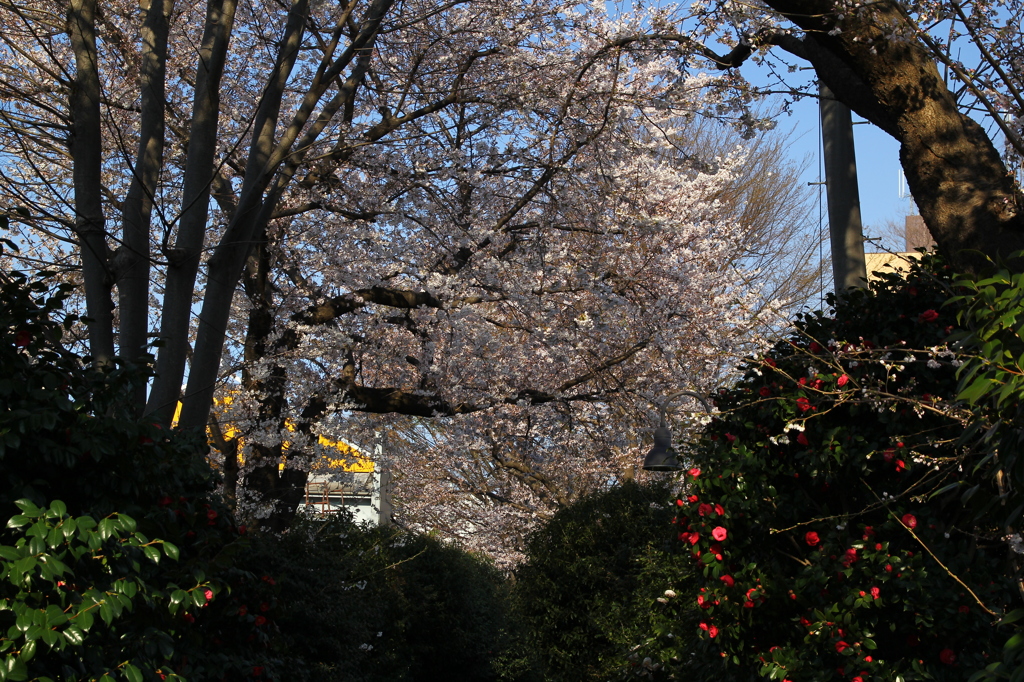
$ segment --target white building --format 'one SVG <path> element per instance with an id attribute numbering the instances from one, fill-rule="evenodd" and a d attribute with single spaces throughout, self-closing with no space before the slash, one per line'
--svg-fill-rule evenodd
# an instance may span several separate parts
<path id="1" fill-rule="evenodd" d="M 325 460 L 311 471 L 307 481 L 304 502 L 298 506 L 300 510 L 309 510 L 318 514 L 329 514 L 345 508 L 353 514 L 355 521 L 378 525 L 390 525 L 392 512 L 391 495 L 392 490 L 390 471 L 380 463 L 382 451 L 379 442 L 375 447 L 375 456 L 371 458 L 353 444 L 342 441 L 328 443 L 344 458 Z"/>

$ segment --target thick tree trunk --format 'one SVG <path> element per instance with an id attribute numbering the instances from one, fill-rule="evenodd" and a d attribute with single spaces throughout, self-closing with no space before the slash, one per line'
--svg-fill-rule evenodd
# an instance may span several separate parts
<path id="1" fill-rule="evenodd" d="M 199 53 L 188 149 L 184 174 L 183 201 L 177 239 L 166 255 L 169 260 L 161 322 L 160 340 L 165 344 L 159 350 L 156 370 L 157 374 L 146 410 L 166 425 L 170 424 L 180 392 L 188 353 L 188 334 L 191 324 L 194 288 L 207 228 L 210 192 L 214 174 L 213 162 L 217 146 L 218 121 L 220 110 L 220 85 L 233 26 L 237 0 L 209 0 L 203 41 Z M 198 428 L 205 428 L 207 412 Z"/>
<path id="2" fill-rule="evenodd" d="M 68 28 L 75 57 L 75 79 L 71 95 L 73 126 L 70 141 L 70 151 L 73 162 L 75 228 L 81 254 L 87 311 L 90 346 L 93 362 L 99 366 L 111 366 L 114 350 L 112 284 L 102 202 L 102 142 L 100 108 L 101 97 L 96 38 L 96 0 L 71 0 L 68 11 Z"/>
<path id="3" fill-rule="evenodd" d="M 769 5 L 806 31 L 806 37 L 799 41 L 781 35 L 773 41 L 811 62 L 821 80 L 850 108 L 900 141 L 900 157 L 909 186 L 923 218 L 941 250 L 960 271 L 984 270 L 987 258 L 999 258 L 1024 248 L 1024 199 L 990 139 L 977 123 L 962 113 L 939 73 L 933 56 L 915 36 L 897 4 L 889 0 L 873 4 L 861 10 L 839 13 L 835 4 L 827 0 L 768 0 Z"/>
<path id="4" fill-rule="evenodd" d="M 115 259 L 120 310 L 119 329 L 120 355 L 132 363 L 144 362 L 149 324 L 150 232 L 152 207 L 162 164 L 165 139 L 165 84 L 169 22 L 174 0 L 150 0 L 142 30 L 142 66 L 139 81 L 141 96 L 140 136 L 133 176 L 123 207 L 122 218 L 122 244 Z M 145 406 L 146 386 L 141 383 L 134 398 L 140 412 Z"/>

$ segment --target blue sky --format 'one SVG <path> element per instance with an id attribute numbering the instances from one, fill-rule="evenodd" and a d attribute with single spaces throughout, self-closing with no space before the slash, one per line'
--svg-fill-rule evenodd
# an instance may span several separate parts
<path id="1" fill-rule="evenodd" d="M 898 144 L 888 135 L 869 123 L 854 125 L 858 178 L 862 218 L 866 236 L 880 236 L 885 223 L 892 220 L 902 223 L 904 216 L 910 212 L 911 201 L 899 197 L 900 166 L 898 156 Z M 778 129 L 783 132 L 792 131 L 790 139 L 790 158 L 797 163 L 807 162 L 803 178 L 804 182 L 818 182 L 821 166 L 818 103 L 816 99 L 807 98 L 792 104 L 792 114 L 778 117 Z M 889 248 L 903 246 L 886 239 L 884 243 Z M 825 222 L 827 227 L 827 206 L 822 197 Z M 819 185 L 821 191 L 824 196 L 824 187 Z M 861 119 L 854 115 L 855 122 Z M 869 246 L 868 251 L 876 250 Z"/>

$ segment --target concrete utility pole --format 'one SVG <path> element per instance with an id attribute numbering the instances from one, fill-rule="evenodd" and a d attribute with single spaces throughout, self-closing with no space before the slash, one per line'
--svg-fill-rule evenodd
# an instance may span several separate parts
<path id="1" fill-rule="evenodd" d="M 837 293 L 852 287 L 866 287 L 867 276 L 864 251 L 851 112 L 849 108 L 835 99 L 831 91 L 823 84 L 819 84 L 820 108 L 832 260 L 835 289 Z"/>

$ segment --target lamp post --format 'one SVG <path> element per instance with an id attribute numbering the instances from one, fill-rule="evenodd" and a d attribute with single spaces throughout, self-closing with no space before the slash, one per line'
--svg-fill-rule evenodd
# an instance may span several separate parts
<path id="1" fill-rule="evenodd" d="M 668 472 L 678 471 L 683 468 L 672 445 L 672 433 L 667 423 L 666 416 L 666 408 L 671 401 L 680 396 L 685 395 L 692 397 L 699 401 L 708 413 L 710 410 L 707 403 L 702 396 L 690 391 L 679 391 L 666 398 L 659 406 L 659 426 L 655 429 L 654 438 L 654 446 L 645 458 L 642 467 L 645 471 Z"/>

